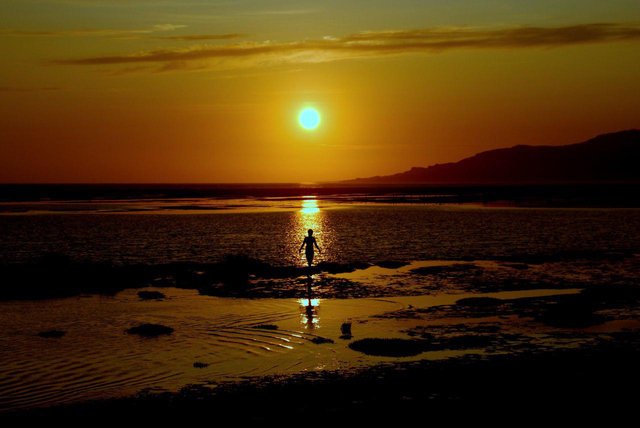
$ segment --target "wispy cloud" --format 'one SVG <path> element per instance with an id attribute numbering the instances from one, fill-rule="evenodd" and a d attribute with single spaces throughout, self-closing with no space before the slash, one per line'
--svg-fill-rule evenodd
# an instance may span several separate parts
<path id="1" fill-rule="evenodd" d="M 83 29 L 61 30 L 28 30 L 6 29 L 0 29 L 0 36 L 25 37 L 115 37 L 113 38 L 140 36 L 160 32 L 165 32 L 172 31 L 186 27 L 185 25 L 165 24 L 158 24 L 151 27 L 139 29 Z"/>
<path id="2" fill-rule="evenodd" d="M 282 10 L 264 10 L 248 12 L 245 12 L 244 15 L 271 16 L 282 16 L 303 15 L 312 14 L 318 11 L 311 9 L 284 9 Z"/>
<path id="3" fill-rule="evenodd" d="M 158 70 L 200 69 L 235 61 L 241 66 L 269 63 L 288 63 L 323 62 L 354 58 L 376 57 L 412 53 L 435 53 L 458 49 L 505 49 L 550 48 L 576 45 L 640 40 L 640 24 L 590 23 L 580 25 L 553 27 L 471 28 L 446 28 L 360 32 L 343 37 L 325 37 L 321 39 L 286 42 L 253 42 L 219 45 L 201 45 L 180 49 L 167 49 L 148 51 L 132 54 L 62 59 L 52 62 L 61 65 L 110 65 L 155 64 Z"/>
<path id="4" fill-rule="evenodd" d="M 219 40 L 225 40 L 241 38 L 247 35 L 236 33 L 230 33 L 228 34 L 204 34 L 188 35 L 166 36 L 159 36 L 154 38 L 164 40 L 187 41 L 196 41 Z"/>

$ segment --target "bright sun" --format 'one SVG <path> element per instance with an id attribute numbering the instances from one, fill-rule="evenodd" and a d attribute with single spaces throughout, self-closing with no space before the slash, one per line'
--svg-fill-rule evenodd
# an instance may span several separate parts
<path id="1" fill-rule="evenodd" d="M 301 126 L 306 130 L 313 130 L 317 129 L 321 122 L 321 118 L 319 112 L 315 109 L 311 107 L 307 107 L 300 112 L 298 116 L 298 121 Z"/>

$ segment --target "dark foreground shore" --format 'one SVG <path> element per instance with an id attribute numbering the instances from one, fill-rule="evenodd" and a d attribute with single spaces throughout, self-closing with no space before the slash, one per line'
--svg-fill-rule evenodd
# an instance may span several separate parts
<path id="1" fill-rule="evenodd" d="M 539 351 L 513 355 L 473 356 L 446 360 L 380 365 L 360 371 L 348 372 L 313 372 L 290 377 L 270 377 L 229 384 L 187 387 L 176 393 L 147 393 L 134 397 L 6 414 L 6 417 L 41 417 L 51 421 L 63 421 L 70 417 L 90 417 L 94 420 L 129 420 L 133 417 L 167 421 L 171 418 L 198 418 L 202 421 L 267 422 L 296 425 L 320 422 L 335 423 L 370 423 L 384 420 L 402 424 L 412 422 L 423 424 L 443 419 L 451 423 L 464 421 L 485 422 L 511 421 L 515 423 L 536 420 L 560 421 L 564 419 L 576 421 L 602 417 L 611 422 L 635 415 L 638 398 L 640 342 L 639 333 L 614 333 L 587 348 Z"/>
<path id="2" fill-rule="evenodd" d="M 263 261 L 242 255 L 227 255 L 222 261 L 215 263 L 173 263 L 158 265 L 133 264 L 121 265 L 74 260 L 62 254 L 45 254 L 28 263 L 14 264 L 0 264 L 0 301 L 59 298 L 88 294 L 114 295 L 125 289 L 151 287 L 173 287 L 198 290 L 199 294 L 226 297 L 273 298 L 304 297 L 307 275 L 313 275 L 314 286 L 320 286 L 317 297 L 330 298 L 376 297 L 406 295 L 417 295 L 456 291 L 479 292 L 549 288 L 558 289 L 637 284 L 637 273 L 640 269 L 640 259 L 634 250 L 608 251 L 561 251 L 552 256 L 538 255 L 512 255 L 489 260 L 453 259 L 431 261 L 433 266 L 413 268 L 407 260 L 380 260 L 373 262 L 321 262 L 310 268 L 298 266 L 275 266 Z M 373 283 L 367 279 L 359 281 L 340 275 L 372 267 L 391 270 L 406 267 L 407 271 L 402 281 Z"/>
<path id="3" fill-rule="evenodd" d="M 382 319 L 397 332 L 390 340 L 383 329 L 362 334 L 361 324 L 354 322 L 354 338 L 337 337 L 338 325 L 332 328 L 333 340 L 313 341 L 306 349 L 340 347 L 355 350 L 368 367 L 346 364 L 339 370 L 324 370 L 319 365 L 298 374 L 247 378 L 239 383 L 206 377 L 205 381 L 174 392 L 143 391 L 134 396 L 98 401 L 75 401 L 71 405 L 0 412 L 0 419 L 40 419 L 68 423 L 78 417 L 102 421 L 128 421 L 137 417 L 148 422 L 193 419 L 212 422 L 302 424 L 322 422 L 364 424 L 386 421 L 397 424 L 419 423 L 426 426 L 436 421 L 481 423 L 502 420 L 512 425 L 535 419 L 545 423 L 559 419 L 588 421 L 595 417 L 606 418 L 608 426 L 623 418 L 635 417 L 640 371 L 640 291 L 638 275 L 640 259 L 636 252 L 597 252 L 589 253 L 563 253 L 548 257 L 508 257 L 492 260 L 445 260 L 417 263 L 390 260 L 373 263 L 320 264 L 311 271 L 298 267 L 278 267 L 244 256 L 229 256 L 219 263 L 122 266 L 77 262 L 59 255 L 50 255 L 31 265 L 7 265 L 0 267 L 0 279 L 7 280 L 0 294 L 2 300 L 43 299 L 91 293 L 117 295 L 122 289 L 151 287 L 131 295 L 152 313 L 159 302 L 172 303 L 171 288 L 191 289 L 202 295 L 275 301 L 279 298 L 305 296 L 306 273 L 313 273 L 313 296 L 324 299 L 350 297 L 428 296 L 441 293 L 468 294 L 451 303 L 419 306 L 418 299 L 399 309 L 358 320 L 371 324 Z M 73 324 L 63 329 L 54 323 L 28 333 L 48 343 L 62 343 L 82 329 Z M 180 322 L 161 319 L 160 331 L 146 333 L 168 338 L 181 335 Z M 490 296 L 485 293 L 546 290 L 565 290 L 557 294 Z M 179 374 L 202 365 L 189 346 L 188 364 L 177 369 Z M 131 333 L 146 335 L 131 319 L 129 330 L 120 332 L 118 343 Z M 273 323 L 251 326 L 275 332 L 286 330 L 276 319 Z M 435 360 L 429 352 L 450 352 L 463 357 Z M 26 358 L 46 367 L 46 359 L 34 354 Z M 104 341 L 91 344 L 83 341 L 81 346 L 105 348 Z M 423 360 L 411 363 L 404 358 L 425 356 Z M 319 330 L 324 337 L 329 330 Z"/>
<path id="4" fill-rule="evenodd" d="M 68 422 L 77 418 L 105 421 L 128 421 L 139 418 L 149 422 L 187 419 L 217 422 L 286 424 L 335 423 L 371 424 L 382 421 L 403 425 L 409 423 L 428 424 L 443 420 L 449 423 L 507 423 L 511 425 L 526 422 L 592 421 L 600 417 L 610 425 L 635 416 L 640 392 L 640 329 L 637 322 L 640 305 L 640 292 L 636 284 L 584 288 L 581 292 L 528 298 L 500 299 L 481 296 L 461 299 L 454 303 L 424 308 L 412 307 L 375 316 L 397 322 L 409 319 L 415 322 L 414 328 L 400 327 L 406 338 L 360 337 L 341 341 L 340 345 L 362 353 L 363 358 L 385 357 L 386 363 L 332 370 L 315 369 L 297 374 L 251 377 L 239 382 L 213 380 L 185 387 L 176 392 L 143 391 L 134 396 L 9 412 L 0 417 Z M 402 359 L 431 351 L 452 351 L 467 351 L 463 356 L 409 361 Z M 260 326 L 275 331 L 278 326 Z"/>

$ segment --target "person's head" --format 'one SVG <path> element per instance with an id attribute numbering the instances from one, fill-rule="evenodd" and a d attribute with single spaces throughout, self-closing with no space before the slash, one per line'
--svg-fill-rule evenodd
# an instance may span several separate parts
<path id="1" fill-rule="evenodd" d="M 308 235 L 311 236 L 313 235 L 313 231 L 312 229 L 308 229 Z"/>

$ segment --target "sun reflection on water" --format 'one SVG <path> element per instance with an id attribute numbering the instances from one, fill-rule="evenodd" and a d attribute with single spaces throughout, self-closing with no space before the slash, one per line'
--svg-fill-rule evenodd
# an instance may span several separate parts
<path id="1" fill-rule="evenodd" d="M 300 205 L 300 209 L 295 212 L 295 217 L 292 226 L 292 234 L 297 242 L 296 257 L 298 261 L 298 265 L 306 266 L 305 254 L 298 251 L 300 245 L 310 228 L 314 231 L 313 235 L 322 251 L 322 252 L 315 251 L 314 265 L 323 260 L 327 260 L 330 253 L 330 233 L 325 213 L 321 206 L 320 201 L 314 196 L 303 196 Z"/>
<path id="2" fill-rule="evenodd" d="M 320 328 L 320 320 L 318 312 L 319 311 L 320 299 L 312 298 L 308 297 L 306 298 L 300 298 L 298 302 L 300 306 L 300 322 L 304 325 L 306 329 L 312 330 L 315 329 Z"/>
<path id="3" fill-rule="evenodd" d="M 302 201 L 302 206 L 301 210 L 300 210 L 303 215 L 311 215 L 316 214 L 320 212 L 320 210 L 318 206 L 318 201 L 313 196 L 309 197 L 310 196 L 305 196 L 305 198 L 308 198 Z"/>
<path id="4" fill-rule="evenodd" d="M 314 265 L 320 261 L 325 259 L 330 250 L 330 233 L 325 214 L 321 208 L 319 202 L 315 196 L 303 196 L 299 210 L 295 212 L 295 217 L 292 227 L 292 233 L 301 243 L 310 228 L 314 231 L 313 235 L 317 240 L 319 246 L 322 250 L 322 254 L 316 251 L 314 261 Z M 304 325 L 305 329 L 312 330 L 320 328 L 319 307 L 320 303 L 320 299 L 314 298 L 312 293 L 313 279 L 313 275 L 307 276 L 306 293 L 306 297 L 298 300 L 300 311 L 300 323 Z M 298 251 L 298 260 L 300 265 L 306 265 L 306 261 L 304 253 Z"/>

